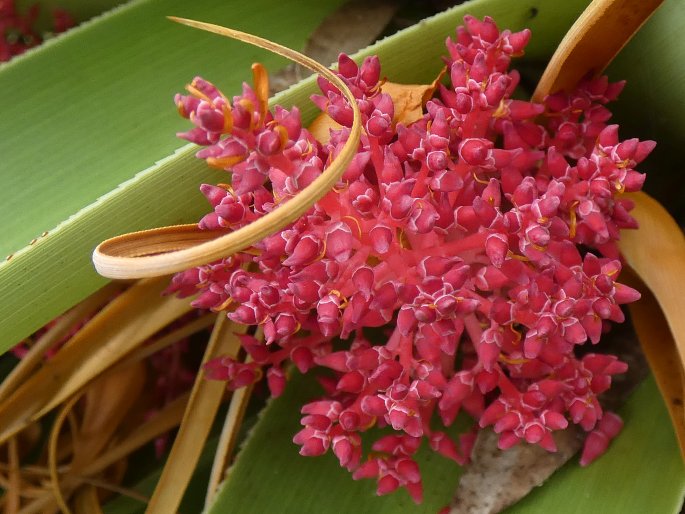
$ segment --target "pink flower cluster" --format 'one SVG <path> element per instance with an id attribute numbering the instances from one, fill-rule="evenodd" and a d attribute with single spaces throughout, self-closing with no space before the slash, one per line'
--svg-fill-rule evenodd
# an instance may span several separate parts
<path id="1" fill-rule="evenodd" d="M 34 28 L 39 12 L 39 4 L 33 4 L 23 16 L 17 9 L 14 0 L 0 0 L 0 62 L 9 61 L 13 56 L 18 55 L 30 48 L 39 45 L 43 39 L 41 34 Z M 54 33 L 64 32 L 76 24 L 67 11 L 60 9 L 53 9 L 52 15 L 53 29 Z"/>
<path id="2" fill-rule="evenodd" d="M 645 177 L 633 169 L 652 150 L 654 142 L 620 141 L 605 104 L 616 97 L 623 86 L 600 78 L 581 83 L 575 92 L 552 95 L 542 105 L 512 98 L 520 76 L 509 68 L 511 58 L 522 54 L 531 32 L 499 31 L 492 19 L 468 18 L 447 43 L 450 86 L 441 86 L 420 120 L 407 126 L 398 122 L 392 97 L 383 92 L 379 60 L 369 56 L 360 67 L 342 54 L 337 71 L 353 91 L 362 114 L 364 131 L 356 156 L 336 187 L 295 223 L 241 253 L 176 275 L 169 290 L 184 296 L 200 293 L 193 305 L 226 312 L 234 322 L 262 327 L 265 340 L 241 336 L 251 363 L 222 358 L 207 364 L 209 375 L 237 388 L 260 378 L 264 369 L 271 392 L 278 396 L 286 385 L 285 366 L 291 361 L 304 373 L 316 365 L 334 371 L 334 377 L 321 378 L 326 396 L 303 407 L 302 429 L 294 438 L 303 455 L 321 455 L 330 449 L 355 478 L 377 478 L 379 495 L 404 486 L 417 503 L 422 498 L 421 478 L 414 456 L 424 437 L 434 451 L 461 464 L 468 460 L 477 429 L 493 426 L 503 450 L 523 441 L 555 451 L 553 432 L 574 423 L 591 433 L 582 460 L 585 465 L 602 453 L 621 425 L 605 415 L 596 397 L 610 387 L 612 375 L 626 371 L 626 365 L 611 355 L 575 351 L 588 340 L 595 345 L 609 323 L 625 319 L 619 305 L 636 300 L 640 294 L 616 281 L 621 268 L 616 245 L 620 229 L 636 227 L 623 192 L 639 190 Z M 231 185 L 203 185 L 201 189 L 214 209 L 200 221 L 201 228 L 235 230 L 274 210 L 312 182 L 335 156 L 349 135 L 353 112 L 337 89 L 321 78 L 315 104 L 333 120 L 329 141 L 319 142 L 302 125 L 297 108 L 267 110 L 266 102 L 248 86 L 231 102 L 211 84 L 197 77 L 189 88 L 191 95 L 175 97 L 179 109 L 196 127 L 180 136 L 206 147 L 196 154 L 213 166 L 232 171 Z M 474 429 L 456 441 L 447 432 L 434 429 L 434 418 L 448 428 L 462 410 L 477 420 Z M 374 425 L 391 426 L 397 433 L 374 442 L 372 455 L 362 464 L 361 435 Z M 371 326 L 383 337 L 368 335 Z"/>

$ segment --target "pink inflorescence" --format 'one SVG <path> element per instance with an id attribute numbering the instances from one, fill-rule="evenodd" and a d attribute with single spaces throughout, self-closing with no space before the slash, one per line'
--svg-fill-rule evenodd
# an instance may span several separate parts
<path id="1" fill-rule="evenodd" d="M 265 375 L 273 395 L 280 395 L 286 384 L 284 369 L 290 360 L 304 373 L 316 365 L 332 370 L 336 377 L 321 379 L 327 396 L 302 407 L 302 429 L 294 438 L 303 455 L 321 455 L 330 449 L 355 478 L 377 478 L 379 495 L 404 486 L 417 503 L 422 498 L 421 478 L 414 456 L 424 436 L 433 450 L 461 464 L 467 462 L 477 429 L 493 426 L 503 450 L 523 441 L 555 451 L 553 432 L 574 423 L 590 434 L 582 459 L 584 465 L 600 455 L 621 426 L 615 414 L 604 414 L 597 398 L 627 366 L 614 356 L 574 351 L 589 340 L 595 345 L 610 321 L 624 321 L 619 305 L 636 300 L 640 294 L 616 281 L 621 268 L 616 243 L 620 229 L 636 227 L 623 192 L 640 190 L 645 176 L 632 169 L 652 150 L 654 142 L 620 141 L 605 104 L 616 97 L 624 84 L 609 84 L 605 77 L 582 82 L 575 92 L 551 95 L 541 104 L 511 98 L 520 76 L 508 70 L 511 58 L 522 54 L 531 32 L 500 32 L 491 18 L 468 18 L 447 43 L 450 86 L 441 86 L 420 120 L 407 126 L 395 122 L 393 99 L 381 89 L 379 58 L 369 56 L 360 67 L 342 54 L 337 71 L 356 96 L 365 129 L 356 156 L 337 186 L 295 223 L 241 253 L 176 275 L 169 290 L 183 296 L 199 293 L 194 306 L 226 311 L 233 322 L 262 326 L 265 342 L 247 334 L 240 338 L 252 362 L 242 364 L 227 357 L 207 364 L 208 375 L 238 388 Z M 214 209 L 200 221 L 201 228 L 235 230 L 272 211 L 311 183 L 337 154 L 350 133 L 352 110 L 337 89 L 321 78 L 315 104 L 341 126 L 330 129 L 330 140 L 321 144 L 302 126 L 298 110 L 276 107 L 271 113 L 250 86 L 231 102 L 211 84 L 197 77 L 189 88 L 193 95 L 175 97 L 180 112 L 196 126 L 180 136 L 206 147 L 197 154 L 212 166 L 232 171 L 232 185 L 203 185 L 201 189 Z M 462 410 L 474 417 L 477 425 L 457 441 L 430 423 L 435 417 L 448 427 Z M 397 432 L 374 442 L 372 455 L 362 463 L 361 434 L 374 425 L 390 426 Z M 382 327 L 383 344 L 363 330 L 367 327 Z"/>
<path id="2" fill-rule="evenodd" d="M 15 4 L 15 0 L 0 0 L 0 62 L 8 61 L 13 57 L 22 53 L 29 49 L 42 43 L 44 34 L 40 33 L 35 27 L 39 12 L 39 4 L 33 4 L 24 15 L 18 10 Z M 65 9 L 52 9 L 52 33 L 59 33 L 64 32 L 76 24 L 70 14 Z"/>

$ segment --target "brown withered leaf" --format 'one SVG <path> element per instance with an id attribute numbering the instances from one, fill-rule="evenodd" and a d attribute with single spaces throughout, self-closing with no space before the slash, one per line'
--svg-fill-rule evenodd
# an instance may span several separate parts
<path id="1" fill-rule="evenodd" d="M 58 353 L 55 357 L 45 363 L 0 404 L 0 441 L 6 440 L 61 403 L 79 390 L 153 334 L 190 310 L 189 301 L 161 295 L 168 283 L 168 278 L 162 278 L 140 281 L 112 301 L 87 323 Z"/>
<path id="2" fill-rule="evenodd" d="M 109 448 L 84 467 L 78 475 L 65 475 L 60 488 L 66 491 L 72 491 L 84 483 L 89 482 L 89 478 L 102 472 L 111 466 L 116 466 L 129 455 L 151 441 L 179 425 L 189 398 L 189 394 L 184 394 L 171 402 L 149 420 L 138 427 L 124 439 Z M 25 506 L 22 512 L 31 513 L 53 512 L 56 507 L 55 496 L 50 488 L 32 499 L 29 504 Z"/>
<path id="3" fill-rule="evenodd" d="M 599 75 L 658 7 L 662 4 L 663 0 L 594 0 L 586 9 L 569 30 L 552 57 L 533 95 L 533 100 L 537 102 L 542 101 L 546 95 L 563 89 L 568 90 L 573 87 L 584 77 L 589 74 Z"/>
<path id="4" fill-rule="evenodd" d="M 308 129 L 315 139 L 325 145 L 330 139 L 330 130 L 337 130 L 342 126 L 336 122 L 326 113 L 322 112 L 313 120 Z"/>
<path id="5" fill-rule="evenodd" d="M 423 110 L 427 102 L 434 94 L 438 87 L 440 82 L 446 71 L 444 67 L 440 73 L 431 84 L 423 85 L 415 85 L 399 84 L 391 82 L 386 82 L 381 86 L 381 91 L 388 94 L 392 97 L 395 110 L 393 121 L 395 124 L 400 123 L 408 125 L 417 121 L 424 115 Z"/>
<path id="6" fill-rule="evenodd" d="M 685 374 L 685 318 L 683 314 L 685 302 L 679 280 L 673 278 L 685 276 L 685 238 L 680 228 L 664 207 L 645 193 L 630 193 L 629 198 L 635 202 L 635 208 L 631 213 L 639 223 L 639 230 L 623 232 L 619 245 L 622 256 L 638 277 L 650 289 L 640 288 L 644 298 L 631 307 L 638 335 L 670 414 L 683 458 L 685 458 L 685 415 L 683 409 L 683 378 Z"/>
<path id="7" fill-rule="evenodd" d="M 75 473 L 93 460 L 106 447 L 133 406 L 139 399 L 145 383 L 145 366 L 141 361 L 119 369 L 114 369 L 95 381 L 87 390 L 84 395 L 85 402 L 82 419 L 77 436 L 79 443 L 74 445 L 74 456 L 71 466 L 71 471 Z"/>

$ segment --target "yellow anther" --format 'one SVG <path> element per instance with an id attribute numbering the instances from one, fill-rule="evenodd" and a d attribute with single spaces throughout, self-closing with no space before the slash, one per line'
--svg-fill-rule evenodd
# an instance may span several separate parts
<path id="1" fill-rule="evenodd" d="M 323 241 L 322 250 L 315 260 L 315 262 L 320 260 L 323 259 L 326 253 L 327 249 L 327 244 L 325 238 Z"/>
<path id="2" fill-rule="evenodd" d="M 522 338 L 522 333 L 516 330 L 513 326 L 513 324 L 511 324 L 508 325 L 510 329 L 514 334 L 515 340 L 514 342 L 517 344 L 520 343 L 520 342 Z"/>
<path id="3" fill-rule="evenodd" d="M 348 299 L 338 290 L 334 289 L 329 291 L 329 294 L 336 296 L 341 300 L 341 303 L 339 307 L 341 309 L 345 309 L 349 303 Z"/>
<path id="4" fill-rule="evenodd" d="M 233 303 L 233 299 L 229 296 L 223 303 L 218 306 L 212 308 L 211 310 L 214 312 L 218 312 L 222 311 L 227 310 L 229 306 Z"/>
<path id="5" fill-rule="evenodd" d="M 345 182 L 345 186 L 343 188 L 339 188 L 333 187 L 332 189 L 335 193 L 340 194 L 348 190 L 349 186 L 349 182 Z"/>
<path id="6" fill-rule="evenodd" d="M 397 228 L 397 237 L 401 248 L 411 250 L 412 248 L 408 238 L 405 232 L 401 228 Z"/>
<path id="7" fill-rule="evenodd" d="M 289 136 L 287 130 L 284 126 L 280 125 L 276 125 L 274 129 L 275 132 L 279 135 L 280 143 L 280 147 L 281 149 L 285 148 L 285 147 L 289 140 Z"/>
<path id="8" fill-rule="evenodd" d="M 616 164 L 617 168 L 622 169 L 624 169 L 628 167 L 630 163 L 630 159 L 625 159 Z"/>
<path id="9" fill-rule="evenodd" d="M 358 231 L 358 235 L 359 239 L 361 239 L 363 234 L 359 220 L 353 216 L 347 215 L 348 216 L 344 216 L 340 219 L 349 219 L 354 222 L 356 226 Z"/>
<path id="10" fill-rule="evenodd" d="M 481 179 L 477 176 L 475 172 L 472 173 L 474 174 L 472 174 L 475 181 L 481 184 L 488 185 L 489 183 L 489 181 L 482 179 Z"/>
<path id="11" fill-rule="evenodd" d="M 530 360 L 524 358 L 512 359 L 504 355 L 505 354 L 500 353 L 498 360 L 507 364 L 512 365 L 521 365 L 530 362 Z"/>
<path id="12" fill-rule="evenodd" d="M 531 261 L 530 260 L 529 258 L 522 255 L 519 255 L 514 253 L 510 250 L 508 250 L 507 253 L 507 257 L 517 260 L 527 262 Z"/>
<path id="13" fill-rule="evenodd" d="M 232 197 L 237 198 L 237 196 L 231 184 L 219 183 L 217 186 L 227 191 Z"/>
<path id="14" fill-rule="evenodd" d="M 372 97 L 376 95 L 377 93 L 381 92 L 382 86 L 387 82 L 387 78 L 383 78 L 378 81 L 378 82 L 369 92 L 369 96 Z"/>
<path id="15" fill-rule="evenodd" d="M 508 116 L 510 114 L 510 110 L 508 106 L 505 102 L 503 98 L 499 104 L 497 109 L 496 110 L 492 115 L 493 118 L 499 118 Z"/>
<path id="16" fill-rule="evenodd" d="M 233 126 L 233 117 L 230 105 L 227 103 L 222 105 L 222 110 L 224 117 L 224 126 L 222 132 L 226 134 L 231 133 Z"/>
<path id="17" fill-rule="evenodd" d="M 248 156 L 244 155 L 237 155 L 239 156 L 218 157 L 220 158 L 212 157 L 208 157 L 206 160 L 207 164 L 211 167 L 223 170 L 232 167 L 241 162 Z"/>

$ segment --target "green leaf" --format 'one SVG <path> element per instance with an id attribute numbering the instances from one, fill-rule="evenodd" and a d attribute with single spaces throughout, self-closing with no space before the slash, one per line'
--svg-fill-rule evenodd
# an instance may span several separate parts
<path id="1" fill-rule="evenodd" d="M 583 514 L 591 512 L 606 514 L 674 513 L 679 512 L 685 492 L 685 470 L 665 407 L 652 376 L 635 391 L 620 413 L 625 423 L 622 433 L 612 443 L 607 453 L 586 468 L 581 468 L 574 459 L 557 472 L 541 487 L 535 490 L 516 505 L 506 510 L 507 514 L 541 513 L 552 512 L 562 514 Z"/>

